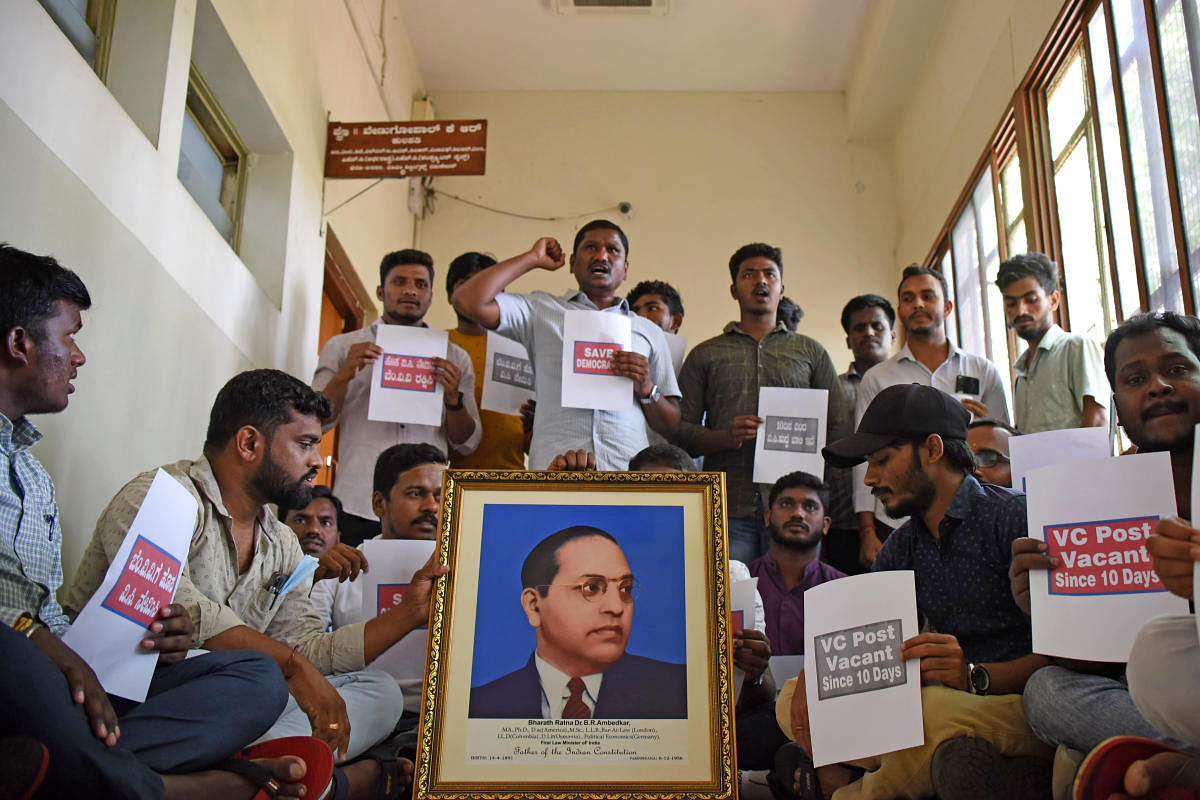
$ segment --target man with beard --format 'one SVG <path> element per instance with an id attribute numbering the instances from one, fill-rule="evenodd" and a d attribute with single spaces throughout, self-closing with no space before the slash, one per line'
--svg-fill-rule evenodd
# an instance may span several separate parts
<path id="1" fill-rule="evenodd" d="M 593 220 L 580 227 L 575 238 L 569 265 L 578 287 L 559 297 L 540 291 L 524 294 L 505 293 L 510 283 L 533 270 L 559 270 L 566 261 L 561 245 L 551 237 L 540 238 L 529 251 L 478 272 L 456 290 L 451 301 L 459 314 L 525 346 L 533 362 L 536 379 L 536 413 L 529 453 L 529 467 L 544 470 L 557 455 L 574 450 L 592 451 L 599 470 L 624 470 L 630 458 L 647 445 L 647 426 L 666 436 L 673 433 L 679 416 L 679 394 L 668 347 L 660 328 L 630 310 L 628 303 L 616 293 L 628 274 L 629 239 L 617 225 L 607 220 Z M 561 400 L 565 313 L 570 310 L 604 311 L 631 319 L 631 350 L 615 352 L 612 367 L 620 375 L 631 379 L 631 390 L 637 403 L 633 410 L 614 411 L 563 407 Z"/>
<path id="2" fill-rule="evenodd" d="M 328 742 L 341 760 L 358 759 L 335 772 L 335 781 L 347 788 L 349 798 L 376 797 L 399 780 L 397 759 L 375 751 L 357 759 L 390 733 L 402 711 L 402 696 L 389 674 L 365 670 L 365 665 L 409 632 L 426 623 L 432 582 L 448 571 L 430 562 L 415 575 L 406 600 L 390 613 L 365 623 L 326 633 L 309 598 L 311 580 L 306 578 L 285 595 L 279 590 L 305 558 L 294 534 L 270 512 L 267 502 L 302 508 L 308 504 L 321 459 L 318 449 L 322 422 L 330 417 L 330 401 L 288 374 L 263 368 L 235 375 L 219 392 L 213 405 L 202 457 L 161 467 L 197 500 L 198 512 L 188 559 L 179 580 L 176 601 L 186 609 L 195 626 L 193 646 L 211 650 L 252 649 L 271 655 L 285 675 L 290 695 L 285 711 L 263 738 L 311 734 Z M 96 590 L 128 531 L 157 471 L 142 473 L 121 489 L 102 514 L 67 597 L 67 604 L 79 609 Z"/>
<path id="3" fill-rule="evenodd" d="M 814 475 L 798 471 L 782 476 L 771 488 L 764 522 L 771 541 L 767 553 L 748 565 L 751 575 L 757 577 L 766 612 L 766 631 L 774 655 L 794 655 L 804 653 L 804 610 L 803 595 L 809 588 L 846 575 L 817 558 L 823 537 L 829 531 L 830 519 L 825 513 L 830 488 Z"/>
<path id="4" fill-rule="evenodd" d="M 1048 660 L 1031 653 L 1031 625 L 1010 595 L 1008 573 L 1011 543 L 1026 532 L 1026 496 L 1008 489 L 980 483 L 972 476 L 973 457 L 966 443 L 969 414 L 959 400 L 932 387 L 904 383 L 881 390 L 867 408 L 854 435 L 832 443 L 822 450 L 827 462 L 843 468 L 867 461 L 866 482 L 891 516 L 910 516 L 887 540 L 875 561 L 874 570 L 913 570 L 918 614 L 926 621 L 923 631 L 902 643 L 901 657 L 920 661 L 925 742 L 920 746 L 857 761 L 853 765 L 868 770 L 858 781 L 845 766 L 834 765 L 814 770 L 810 760 L 795 775 L 800 786 L 819 784 L 832 799 L 888 797 L 919 798 L 935 794 L 944 800 L 963 798 L 1049 797 L 1049 749 L 1026 725 L 1019 694 L 1030 674 Z M 1001 754 L 1013 756 L 1002 775 L 973 772 L 970 760 L 939 762 L 934 753 L 942 742 L 963 736 L 986 741 Z M 803 672 L 796 684 L 786 684 L 776 708 L 781 724 L 811 754 Z"/>
<path id="5" fill-rule="evenodd" d="M 212 769 L 268 728 L 283 707 L 286 691 L 277 667 L 259 652 L 231 651 L 184 659 L 192 638 L 192 621 L 178 602 L 159 608 L 129 660 L 156 659 L 144 703 L 107 694 L 90 666 L 60 638 L 71 625 L 56 596 L 63 577 L 61 550 L 63 535 L 54 481 L 30 450 L 43 438 L 29 417 L 64 411 L 75 388 L 74 381 L 87 360 L 77 341 L 91 298 L 80 277 L 50 257 L 37 256 L 0 242 L 0 469 L 5 477 L 0 483 L 0 646 L 5 658 L 0 682 L 0 758 L 5 764 L 0 780 L 0 796 L 76 797 L 175 798 L 220 794 L 232 800 L 253 796 L 251 782 Z M 266 763 L 286 797 L 296 797 L 292 759 Z"/>
<path id="6" fill-rule="evenodd" d="M 938 270 L 913 264 L 904 269 L 898 291 L 898 316 L 906 335 L 906 342 L 895 355 L 874 366 L 861 380 L 855 407 L 855 420 L 860 420 L 875 396 L 884 388 L 899 384 L 917 383 L 939 389 L 960 399 L 963 406 L 976 417 L 991 417 L 1009 422 L 1009 412 L 1001 376 L 994 364 L 984 357 L 962 351 L 948 340 L 945 320 L 955 307 L 949 299 L 946 279 Z M 888 532 L 905 521 L 892 516 L 877 502 L 864 482 L 866 467 L 861 465 L 854 472 L 855 498 L 860 544 L 860 562 L 868 567 L 872 564 Z"/>
<path id="7" fill-rule="evenodd" d="M 733 559 L 749 563 L 762 553 L 760 536 L 764 514 L 759 485 L 753 482 L 754 440 L 765 419 L 758 415 L 760 387 L 779 387 L 824 389 L 828 391 L 827 423 L 829 440 L 845 435 L 850 425 L 850 412 L 829 354 L 821 344 L 806 336 L 789 331 L 776 315 L 784 287 L 781 249 L 764 243 L 750 243 L 738 249 L 729 259 L 730 293 L 738 305 L 739 319 L 726 324 L 722 334 L 697 345 L 686 358 L 679 378 L 684 398 L 675 441 L 694 456 L 704 456 L 704 470 L 726 473 L 730 552 Z"/>
<path id="8" fill-rule="evenodd" d="M 1008 326 L 1030 346 L 1015 364 L 1014 416 L 1018 429 L 1025 433 L 1080 427 L 1104 427 L 1108 425 L 1107 400 L 1109 393 L 1102 368 L 1102 355 L 1098 343 L 1084 336 L 1066 332 L 1052 320 L 1060 302 L 1058 265 L 1040 253 L 1029 253 L 1012 257 L 1000 265 L 995 283 L 1002 293 Z"/>
<path id="9" fill-rule="evenodd" d="M 1132 649 L 1127 671 L 1122 664 L 1085 662 L 1061 659 L 1033 674 L 1026 688 L 1025 707 L 1031 727 L 1046 741 L 1061 748 L 1075 763 L 1111 736 L 1135 736 L 1161 740 L 1169 736 L 1197 745 L 1200 736 L 1185 733 L 1197 718 L 1194 685 L 1196 654 L 1200 649 L 1194 616 L 1152 619 L 1142 630 Z M 1178 517 L 1162 521 L 1146 545 L 1161 580 L 1170 591 L 1191 600 L 1196 535 L 1191 506 L 1194 427 L 1200 420 L 1200 321 L 1192 316 L 1162 312 L 1131 317 L 1107 338 L 1104 356 L 1105 373 L 1113 389 L 1118 420 L 1138 452 L 1170 452 Z M 1030 580 L 1046 580 L 1044 573 L 1031 574 L 1030 570 L 1055 569 L 1060 561 L 1046 554 L 1046 543 L 1027 537 L 1014 542 L 1011 575 L 1013 597 L 1028 614 Z M 1156 785 L 1180 772 L 1180 760 L 1167 755 L 1147 769 Z M 1182 664 L 1186 672 L 1171 672 Z"/>
<path id="10" fill-rule="evenodd" d="M 483 431 L 475 393 L 475 376 L 470 356 L 459 345 L 449 342 L 446 358 L 433 358 L 434 379 L 444 388 L 441 426 L 379 421 L 367 419 L 373 364 L 384 352 L 375 342 L 380 324 L 427 327 L 423 320 L 432 303 L 434 270 L 432 256 L 420 250 L 406 249 L 387 254 L 380 263 L 380 284 L 375 292 L 383 304 L 383 315 L 370 326 L 331 338 L 322 350 L 311 386 L 332 401 L 333 416 L 323 424 L 325 431 L 337 425 L 339 459 L 333 488 L 345 503 L 340 539 L 352 547 L 379 533 L 380 528 L 371 511 L 370 479 L 377 455 L 389 445 L 401 443 L 428 443 L 444 451 L 449 447 L 466 456 L 478 448 Z"/>
<path id="11" fill-rule="evenodd" d="M 376 539 L 402 539 L 435 540 L 437 535 L 441 503 L 442 477 L 447 465 L 447 457 L 433 446 L 422 444 L 403 444 L 390 447 L 382 452 L 377 460 L 374 473 L 373 509 L 381 521 L 382 533 Z M 326 581 L 313 586 L 312 601 L 323 622 L 335 630 L 367 620 L 363 610 L 362 581 L 351 580 L 346 582 Z M 405 710 L 414 715 L 420 711 L 423 669 L 413 674 L 393 674 L 404 695 Z M 424 651 L 426 631 L 422 630 L 410 634 L 409 639 L 420 639 L 415 645 Z"/>

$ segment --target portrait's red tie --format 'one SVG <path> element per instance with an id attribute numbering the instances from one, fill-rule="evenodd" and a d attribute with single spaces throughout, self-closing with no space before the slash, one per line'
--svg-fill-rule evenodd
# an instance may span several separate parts
<path id="1" fill-rule="evenodd" d="M 585 687 L 584 681 L 578 677 L 573 677 L 566 683 L 570 694 L 562 712 L 562 719 L 591 719 L 591 712 L 582 697 Z"/>

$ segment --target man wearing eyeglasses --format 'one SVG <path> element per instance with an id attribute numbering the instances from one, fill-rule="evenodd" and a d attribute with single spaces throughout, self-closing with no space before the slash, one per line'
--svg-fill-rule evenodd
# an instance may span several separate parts
<path id="1" fill-rule="evenodd" d="M 980 418 L 972 421 L 968 426 L 967 443 L 975 456 L 976 463 L 975 474 L 981 483 L 988 483 L 1012 489 L 1011 463 L 1008 439 L 1021 434 L 1016 428 L 1002 421 L 989 418 Z"/>
<path id="2" fill-rule="evenodd" d="M 663 719 L 686 717 L 686 666 L 626 653 L 638 587 L 623 551 L 611 534 L 591 526 L 573 526 L 554 533 L 537 544 L 523 562 L 521 604 L 536 634 L 537 648 L 523 668 L 471 690 L 469 718 L 553 719 L 588 718 Z"/>

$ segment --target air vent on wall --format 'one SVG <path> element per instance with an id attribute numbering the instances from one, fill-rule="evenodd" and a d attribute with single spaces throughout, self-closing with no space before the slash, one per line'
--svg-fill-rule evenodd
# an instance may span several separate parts
<path id="1" fill-rule="evenodd" d="M 552 0 L 553 7 L 559 15 L 604 14 L 629 14 L 663 16 L 670 14 L 672 0 Z"/>

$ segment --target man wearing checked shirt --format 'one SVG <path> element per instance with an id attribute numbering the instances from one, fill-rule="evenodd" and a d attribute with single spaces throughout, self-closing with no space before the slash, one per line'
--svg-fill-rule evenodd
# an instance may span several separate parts
<path id="1" fill-rule="evenodd" d="M 62 581 L 61 531 L 53 481 L 29 449 L 42 438 L 28 415 L 63 411 L 85 357 L 74 339 L 82 326 L 81 312 L 91 306 L 90 296 L 79 277 L 49 257 L 38 257 L 0 243 L 0 461 L 5 479 L 0 480 L 0 623 L 0 644 L 6 664 L 0 675 L 0 703 L 6 711 L 0 722 L 0 736 L 29 736 L 40 742 L 53 765 L 41 786 L 42 796 L 72 796 L 84 787 L 95 795 L 150 798 L 177 796 L 184 790 L 228 791 L 249 785 L 215 772 L 181 775 L 211 768 L 264 732 L 283 708 L 287 687 L 272 661 L 257 652 L 233 651 L 183 660 L 193 632 L 190 619 L 179 604 L 161 608 L 140 646 L 148 655 L 157 650 L 159 662 L 142 705 L 106 694 L 89 665 L 60 639 L 70 622 L 54 596 Z M 23 765 L 10 763 L 9 771 L 19 773 Z"/>

